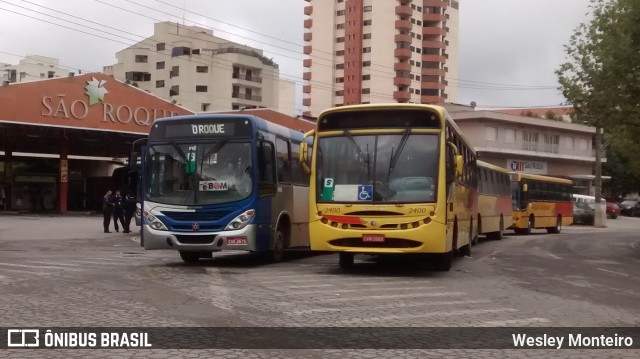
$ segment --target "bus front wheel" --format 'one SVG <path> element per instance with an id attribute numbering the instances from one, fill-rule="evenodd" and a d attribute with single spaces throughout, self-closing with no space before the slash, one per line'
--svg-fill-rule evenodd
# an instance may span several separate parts
<path id="1" fill-rule="evenodd" d="M 279 228 L 274 235 L 274 249 L 269 252 L 268 256 L 268 260 L 273 263 L 276 263 L 282 261 L 284 253 L 285 245 L 285 235 Z"/>
<path id="2" fill-rule="evenodd" d="M 200 252 L 180 251 L 179 254 L 183 261 L 187 263 L 197 263 L 201 257 L 201 253 Z"/>
<path id="3" fill-rule="evenodd" d="M 453 257 L 453 251 L 452 251 L 444 253 L 438 254 L 437 253 L 434 263 L 436 272 L 437 271 L 449 271 L 452 265 Z"/>
<path id="4" fill-rule="evenodd" d="M 339 254 L 339 266 L 344 269 L 352 268 L 354 265 L 354 253 L 342 252 L 340 253 Z"/>

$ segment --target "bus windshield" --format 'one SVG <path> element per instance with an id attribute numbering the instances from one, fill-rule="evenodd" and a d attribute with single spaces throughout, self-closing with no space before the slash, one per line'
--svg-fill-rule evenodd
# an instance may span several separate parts
<path id="1" fill-rule="evenodd" d="M 373 202 L 377 203 L 396 202 L 434 202 L 437 185 L 439 155 L 437 134 L 419 135 L 411 134 L 408 130 L 401 134 L 357 135 L 346 131 L 345 136 L 318 138 L 316 170 L 318 187 L 317 196 L 319 202 Z"/>
<path id="2" fill-rule="evenodd" d="M 229 142 L 225 140 L 208 143 L 200 143 L 196 144 L 172 142 L 168 144 L 156 145 L 150 145 L 147 152 L 145 161 L 146 173 L 144 186 L 146 197 L 149 201 L 174 205 L 201 205 L 227 203 L 241 200 L 247 198 L 251 193 L 253 188 L 252 175 L 252 147 L 250 142 Z"/>

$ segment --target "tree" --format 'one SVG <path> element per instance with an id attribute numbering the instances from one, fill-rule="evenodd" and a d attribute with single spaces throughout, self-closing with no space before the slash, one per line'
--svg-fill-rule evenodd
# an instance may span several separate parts
<path id="1" fill-rule="evenodd" d="M 569 103 L 573 105 L 579 122 L 585 123 L 596 127 L 596 201 L 600 200 L 600 161 L 602 137 L 599 130 L 604 129 L 607 141 L 613 144 L 618 141 L 628 143 L 622 153 L 640 153 L 640 142 L 631 140 L 640 136 L 640 51 L 640 2 L 636 0 L 592 0 L 590 6 L 592 19 L 589 23 L 578 25 L 565 48 L 568 59 L 556 72 L 559 79 L 560 89 Z M 607 170 L 611 171 L 612 181 L 616 181 L 619 174 L 629 178 L 639 178 L 640 170 L 640 158 L 630 155 L 625 170 L 631 173 L 620 173 L 620 166 L 608 166 Z M 640 189 L 640 182 L 630 183 L 625 192 Z M 611 147 L 610 155 L 619 155 L 620 146 L 617 144 Z"/>

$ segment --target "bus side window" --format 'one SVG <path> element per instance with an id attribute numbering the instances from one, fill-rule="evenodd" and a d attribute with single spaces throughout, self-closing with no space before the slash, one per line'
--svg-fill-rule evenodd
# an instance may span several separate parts
<path id="1" fill-rule="evenodd" d="M 260 141 L 258 145 L 259 179 L 259 196 L 268 195 L 275 195 L 277 189 L 276 184 L 275 170 L 274 161 L 275 161 L 274 144 L 266 141 Z"/>

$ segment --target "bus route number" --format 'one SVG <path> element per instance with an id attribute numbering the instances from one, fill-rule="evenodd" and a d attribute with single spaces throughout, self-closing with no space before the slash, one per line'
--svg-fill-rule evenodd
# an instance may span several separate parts
<path id="1" fill-rule="evenodd" d="M 427 213 L 427 209 L 425 208 L 410 208 L 409 210 L 409 214 L 425 214 Z"/>
<path id="2" fill-rule="evenodd" d="M 338 214 L 342 211 L 341 210 L 340 208 L 326 208 L 324 211 L 327 213 Z"/>

